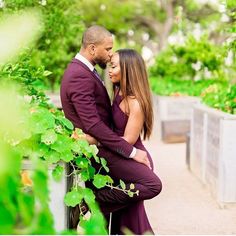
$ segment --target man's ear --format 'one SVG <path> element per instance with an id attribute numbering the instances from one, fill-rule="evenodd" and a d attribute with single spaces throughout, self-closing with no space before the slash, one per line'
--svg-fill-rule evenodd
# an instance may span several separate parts
<path id="1" fill-rule="evenodd" d="M 89 44 L 88 46 L 88 50 L 91 56 L 92 54 L 94 57 L 95 51 L 95 47 L 97 47 L 93 44 Z"/>

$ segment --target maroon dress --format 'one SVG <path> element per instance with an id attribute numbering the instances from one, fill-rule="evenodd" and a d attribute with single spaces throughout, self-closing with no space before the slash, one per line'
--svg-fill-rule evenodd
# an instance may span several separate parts
<path id="1" fill-rule="evenodd" d="M 135 234 L 143 234 L 145 233 L 154 234 L 147 217 L 144 206 L 144 201 L 142 200 L 130 204 L 128 207 L 119 211 L 113 213 L 112 228 L 113 233 L 126 233 L 121 229 L 127 228 Z M 114 125 L 114 130 L 119 136 L 123 136 L 128 119 L 128 116 L 123 112 L 119 106 L 123 98 L 117 93 L 117 94 L 113 102 L 112 108 L 112 112 Z M 134 145 L 136 148 L 147 151 L 142 142 L 140 136 Z M 148 154 L 149 160 L 151 164 L 153 170 L 153 162 L 149 153 Z"/>

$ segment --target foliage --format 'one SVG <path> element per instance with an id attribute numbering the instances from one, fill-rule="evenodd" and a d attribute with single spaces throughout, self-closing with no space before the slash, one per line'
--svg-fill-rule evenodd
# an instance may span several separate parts
<path id="1" fill-rule="evenodd" d="M 171 79 L 167 78 L 163 80 L 163 79 L 156 77 L 151 77 L 150 79 L 150 83 L 152 91 L 156 94 L 164 96 L 199 96 L 202 94 L 203 90 L 214 84 L 225 85 L 228 83 L 218 80 L 212 80 L 214 79 L 204 80 L 195 81 L 189 80 L 185 80 Z"/>
<path id="2" fill-rule="evenodd" d="M 111 32 L 115 34 L 118 47 L 130 47 L 135 48 L 140 51 L 145 46 L 152 50 L 153 55 L 158 51 L 163 49 L 167 42 L 168 36 L 180 29 L 184 31 L 191 29 L 197 22 L 201 22 L 205 29 L 209 29 L 209 24 L 220 19 L 220 13 L 210 4 L 199 4 L 194 0 L 178 0 L 174 1 L 150 0 L 141 0 L 137 1 L 133 0 L 126 1 L 126 0 L 119 1 L 115 0 L 88 0 L 86 1 L 78 1 L 81 9 L 81 15 L 86 26 L 90 26 L 92 24 L 101 24 L 108 28 Z M 180 16 L 178 13 L 180 7 L 182 10 L 182 16 L 186 19 L 183 21 Z"/>
<path id="3" fill-rule="evenodd" d="M 228 14 L 231 18 L 230 22 L 229 22 L 227 30 L 231 33 L 231 38 L 229 46 L 230 49 L 233 49 L 234 52 L 236 52 L 236 35 L 235 37 L 236 31 L 236 4 L 234 0 L 228 0 L 226 1 L 226 5 L 228 13 Z"/>
<path id="4" fill-rule="evenodd" d="M 46 81 L 48 86 L 50 85 L 51 89 L 54 89 L 55 84 L 59 82 L 68 63 L 78 50 L 80 46 L 80 40 L 81 34 L 84 29 L 84 27 L 79 14 L 79 8 L 76 0 L 69 1 L 63 0 L 58 1 L 54 0 L 31 1 L 27 0 L 6 0 L 5 5 L 4 12 L 18 12 L 29 7 L 33 7 L 38 9 L 41 11 L 43 18 L 42 24 L 44 29 L 38 42 L 32 50 L 32 57 L 36 66 L 44 65 L 47 70 L 53 72 Z"/>
<path id="5" fill-rule="evenodd" d="M 220 84 L 213 84 L 204 90 L 201 95 L 203 99 L 202 99 L 204 103 L 205 103 L 211 107 L 221 110 L 228 113 L 235 114 L 236 114 L 236 84 L 227 86 Z"/>
<path id="6" fill-rule="evenodd" d="M 186 41 L 184 45 L 171 46 L 166 50 L 160 53 L 156 58 L 155 64 L 150 68 L 150 74 L 153 76 L 159 77 L 163 79 L 169 78 L 180 80 L 188 80 L 213 79 L 225 79 L 226 75 L 223 70 L 224 66 L 224 57 L 226 53 L 226 50 L 218 45 L 215 45 L 209 42 L 206 37 L 202 37 L 201 40 L 196 40 L 191 34 Z"/>
<path id="7" fill-rule="evenodd" d="M 147 5 L 147 1 L 143 0 L 139 1 L 132 0 L 128 1 L 122 0 L 123 1 L 111 0 L 90 0 L 86 1 L 80 1 L 79 4 L 81 11 L 82 18 L 87 28 L 93 24 L 97 24 L 105 26 L 106 28 L 116 36 L 116 40 L 120 47 L 126 47 L 131 46 L 136 48 L 140 50 L 140 47 L 142 43 L 142 33 L 146 31 L 147 33 L 147 27 L 144 25 L 138 23 L 138 17 L 143 15 L 145 11 L 148 15 L 151 9 L 154 15 L 157 7 L 155 2 L 150 0 Z M 158 16 L 162 14 L 156 14 Z M 136 42 L 136 44 L 133 43 Z"/>
<path id="8" fill-rule="evenodd" d="M 28 129 L 27 105 L 23 100 L 19 99 L 19 95 L 17 94 L 13 85 L 3 86 L 1 83 L 0 100 L 0 109 L 5 112 L 0 119 L 0 158 L 1 162 L 0 173 L 0 189 L 1 193 L 0 200 L 0 233 L 3 234 L 47 234 L 45 233 L 54 234 L 52 215 L 49 210 L 48 203 L 47 172 L 46 166 L 39 160 L 34 160 L 35 168 L 32 177 L 34 184 L 30 189 L 22 184 L 20 173 L 22 158 L 22 153 L 15 147 L 16 143 L 25 138 L 27 132 L 20 132 Z"/>
<path id="9" fill-rule="evenodd" d="M 17 89 L 19 95 L 24 96 L 28 101 L 24 110 L 24 115 L 19 120 L 27 125 L 20 137 L 19 136 L 11 135 L 7 132 L 4 133 L 4 140 L 13 147 L 20 157 L 24 157 L 32 161 L 35 168 L 34 173 L 32 177 L 32 185 L 30 189 L 32 204 L 28 206 L 23 206 L 30 212 L 24 213 L 29 220 L 35 217 L 34 211 L 35 207 L 34 203 L 38 197 L 42 202 L 43 206 L 47 206 L 48 202 L 47 175 L 48 165 L 55 165 L 53 172 L 53 177 L 58 181 L 63 177 L 64 169 L 63 163 L 70 163 L 73 167 L 73 171 L 69 175 L 79 176 L 80 181 L 91 181 L 96 188 L 102 188 L 106 186 L 119 189 L 124 192 L 130 195 L 137 194 L 131 189 L 125 189 L 113 186 L 113 180 L 106 174 L 109 170 L 104 159 L 97 156 L 98 150 L 95 145 L 89 145 L 87 141 L 83 139 L 82 131 L 78 129 L 75 130 L 71 122 L 65 118 L 63 113 L 48 103 L 48 99 L 41 90 L 43 87 L 43 82 L 48 74 L 43 67 L 36 68 L 30 64 L 29 55 L 23 54 L 17 63 L 9 63 L 4 66 L 0 73 L 0 77 L 5 79 L 6 82 L 15 81 L 20 85 Z M 84 199 L 88 206 L 92 214 L 88 221 L 81 219 L 80 223 L 85 227 L 83 233 L 106 234 L 105 226 L 106 222 L 102 215 L 96 202 L 94 194 L 92 190 L 88 188 L 82 188 L 77 180 L 65 197 L 65 202 L 67 206 L 74 206 L 80 203 Z M 37 222 L 37 228 L 28 228 L 28 222 L 20 221 L 20 227 L 24 229 L 26 233 L 53 233 L 51 212 L 43 212 L 46 221 Z M 93 161 L 102 164 L 100 169 L 97 173 L 92 164 Z M 96 218 L 97 224 L 95 228 L 96 232 L 88 228 Z M 12 228 L 11 234 L 19 227 L 8 221 Z M 22 191 L 19 196 L 23 197 L 26 193 Z M 26 183 L 31 181 L 28 177 Z M 33 210 L 28 209 L 28 207 L 33 208 Z M 103 168 L 103 174 L 100 173 Z M 14 201 L 10 204 L 14 205 Z"/>
<path id="10" fill-rule="evenodd" d="M 226 62 L 226 56 L 229 57 L 228 51 L 229 49 L 225 46 L 214 45 L 208 41 L 206 37 L 201 38 L 201 40 L 196 40 L 191 35 L 183 46 L 170 46 L 167 50 L 162 52 L 156 59 L 155 64 L 150 69 L 151 76 L 150 81 L 151 87 L 154 92 L 160 95 L 175 96 L 200 96 L 203 102 L 210 106 L 224 111 L 230 113 L 235 114 L 235 88 L 233 75 L 235 75 L 234 63 L 228 65 Z"/>

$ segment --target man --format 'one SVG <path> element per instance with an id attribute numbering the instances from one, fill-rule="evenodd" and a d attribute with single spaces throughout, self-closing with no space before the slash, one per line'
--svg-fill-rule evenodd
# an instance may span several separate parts
<path id="1" fill-rule="evenodd" d="M 124 174 L 126 178 L 126 183 L 135 183 L 137 191 L 139 189 L 139 196 L 132 198 L 120 191 L 115 189 L 111 190 L 104 189 L 97 192 L 96 197 L 100 204 L 102 210 L 105 215 L 111 212 L 121 209 L 126 206 L 132 201 L 142 200 L 151 198 L 157 195 L 160 191 L 161 186 L 157 186 L 155 176 L 148 176 L 143 173 L 137 173 L 138 169 L 127 170 L 127 158 L 129 162 L 136 163 L 137 167 L 145 165 L 150 166 L 146 152 L 135 148 L 112 131 L 112 118 L 110 100 L 106 90 L 101 80 L 94 67 L 97 63 L 104 70 L 112 55 L 113 41 L 112 34 L 104 28 L 100 26 L 92 26 L 84 32 L 82 40 L 82 46 L 80 51 L 68 66 L 65 72 L 61 85 L 61 96 L 62 106 L 66 117 L 73 123 L 75 127 L 81 128 L 84 132 L 96 138 L 102 146 L 99 151 L 103 148 L 109 149 L 114 154 L 113 157 L 102 155 L 108 162 L 109 173 L 112 178 L 116 175 L 117 171 Z M 119 164 L 116 165 L 116 160 Z"/>

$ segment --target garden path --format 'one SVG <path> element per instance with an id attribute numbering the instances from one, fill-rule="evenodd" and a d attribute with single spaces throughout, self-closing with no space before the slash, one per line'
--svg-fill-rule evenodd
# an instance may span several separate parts
<path id="1" fill-rule="evenodd" d="M 151 200 L 145 202 L 147 213 L 154 230 L 155 234 L 164 235 L 169 235 L 173 234 L 178 235 L 207 234 L 218 234 L 222 235 L 227 234 L 236 234 L 236 204 L 227 205 L 223 208 L 219 206 L 209 191 L 188 169 L 185 163 L 186 151 L 186 143 L 172 144 L 166 144 L 161 142 L 155 128 L 154 131 L 154 136 L 148 141 L 144 143 L 154 159 L 155 171 L 159 176 L 163 183 L 163 189 L 159 196 Z"/>

